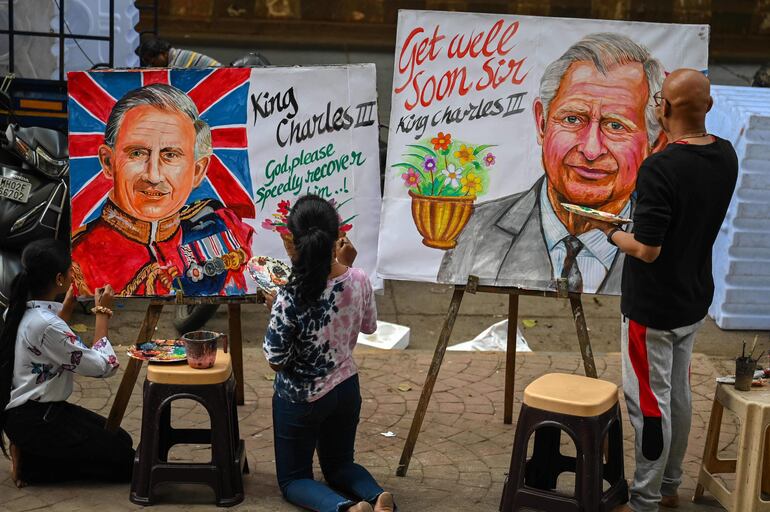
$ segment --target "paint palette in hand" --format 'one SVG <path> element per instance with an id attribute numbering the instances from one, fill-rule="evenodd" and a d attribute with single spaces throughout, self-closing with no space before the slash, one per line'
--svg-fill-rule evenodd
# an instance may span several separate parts
<path id="1" fill-rule="evenodd" d="M 247 266 L 249 273 L 260 289 L 268 293 L 273 293 L 279 288 L 285 285 L 288 281 L 291 270 L 286 264 L 274 258 L 266 256 L 254 256 L 249 261 Z"/>
<path id="2" fill-rule="evenodd" d="M 561 203 L 562 207 L 569 212 L 596 220 L 613 224 L 623 224 L 632 223 L 631 219 L 618 216 L 613 214 L 587 207 L 568 203 Z"/>
<path id="3" fill-rule="evenodd" d="M 164 363 L 185 361 L 187 358 L 185 344 L 180 340 L 152 340 L 152 341 L 131 347 L 127 353 L 131 357 L 145 361 L 154 362 L 160 362 Z"/>

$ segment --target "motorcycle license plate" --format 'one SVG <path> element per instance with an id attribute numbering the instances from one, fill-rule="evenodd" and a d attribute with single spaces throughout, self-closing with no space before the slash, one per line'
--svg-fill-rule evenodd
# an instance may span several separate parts
<path id="1" fill-rule="evenodd" d="M 6 198 L 21 203 L 27 203 L 31 192 L 31 184 L 28 182 L 16 179 L 0 176 L 0 198 Z"/>

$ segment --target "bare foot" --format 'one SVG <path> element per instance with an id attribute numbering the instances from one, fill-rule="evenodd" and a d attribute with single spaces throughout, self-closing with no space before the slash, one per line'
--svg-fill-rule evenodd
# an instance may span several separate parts
<path id="1" fill-rule="evenodd" d="M 11 476 L 12 480 L 17 488 L 21 488 L 26 486 L 26 483 L 22 481 L 20 477 L 21 455 L 21 451 L 14 444 L 10 444 L 9 449 L 11 461 L 12 468 L 11 472 Z"/>
<path id="2" fill-rule="evenodd" d="M 372 506 L 368 503 L 364 501 L 363 501 L 354 505 L 348 509 L 348 512 L 373 512 Z"/>
<path id="3" fill-rule="evenodd" d="M 383 492 L 378 498 L 376 503 L 374 507 L 374 512 L 393 512 L 395 508 L 393 496 L 388 492 Z"/>
<path id="4" fill-rule="evenodd" d="M 662 496 L 659 505 L 663 507 L 670 508 L 678 508 L 679 504 L 679 499 L 678 495 L 673 495 L 671 496 Z"/>

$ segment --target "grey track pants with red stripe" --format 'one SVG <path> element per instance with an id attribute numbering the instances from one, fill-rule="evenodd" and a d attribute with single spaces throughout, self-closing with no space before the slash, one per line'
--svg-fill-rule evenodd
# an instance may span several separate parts
<path id="1" fill-rule="evenodd" d="M 657 511 L 661 495 L 675 495 L 682 479 L 682 463 L 686 450 L 690 429 L 692 412 L 689 374 L 691 357 L 696 330 L 703 324 L 703 320 L 691 325 L 671 330 L 651 329 L 623 316 L 621 331 L 621 341 L 623 385 L 629 418 L 635 431 L 636 468 L 631 489 L 630 507 L 636 512 Z"/>

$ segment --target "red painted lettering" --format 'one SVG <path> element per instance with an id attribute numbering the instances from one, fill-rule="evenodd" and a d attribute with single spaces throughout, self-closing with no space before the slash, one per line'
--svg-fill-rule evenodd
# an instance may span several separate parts
<path id="1" fill-rule="evenodd" d="M 517 21 L 506 27 L 504 32 L 500 38 L 497 48 L 497 53 L 502 56 L 507 54 L 513 47 L 512 45 L 506 49 L 504 47 L 513 37 L 516 33 L 519 27 L 519 22 Z M 498 23 L 502 24 L 502 19 Z"/>

